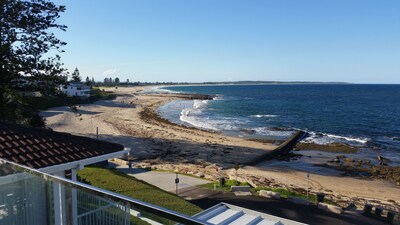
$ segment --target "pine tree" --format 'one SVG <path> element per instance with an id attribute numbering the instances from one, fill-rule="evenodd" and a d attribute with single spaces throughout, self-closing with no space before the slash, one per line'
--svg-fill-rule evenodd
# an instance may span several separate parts
<path id="1" fill-rule="evenodd" d="M 54 30 L 60 30 L 65 31 L 67 27 L 56 22 L 61 13 L 65 11 L 65 6 L 59 6 L 48 0 L 1 0 L 0 3 L 0 108 L 0 120 L 3 119 L 38 126 L 45 126 L 42 120 L 38 121 L 38 115 L 27 104 L 23 104 L 23 99 L 19 99 L 15 93 L 17 89 L 21 88 L 20 81 L 29 81 L 30 87 L 21 87 L 24 88 L 33 88 L 45 94 L 55 94 L 57 86 L 65 81 L 63 78 L 65 70 L 60 62 L 60 55 L 52 55 L 51 49 L 59 52 L 63 52 L 62 48 L 66 43 L 55 37 Z M 8 104 L 10 96 L 15 104 Z"/>
<path id="2" fill-rule="evenodd" d="M 74 72 L 70 75 L 72 76 L 71 78 L 73 82 L 81 82 L 80 72 L 79 72 L 78 68 L 75 68 Z"/>

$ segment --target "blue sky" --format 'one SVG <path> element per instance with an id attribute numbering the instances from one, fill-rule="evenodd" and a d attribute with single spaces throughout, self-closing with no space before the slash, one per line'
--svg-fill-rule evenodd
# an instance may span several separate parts
<path id="1" fill-rule="evenodd" d="M 340 81 L 360 83 L 400 83 L 400 0 L 261 0 L 242 1 L 228 0 L 121 0 L 116 1 L 94 0 L 56 0 L 56 3 L 66 5 L 67 11 L 61 15 L 60 22 L 68 26 L 67 32 L 57 32 L 57 36 L 68 44 L 61 55 L 65 66 L 72 72 L 74 68 L 78 67 L 83 77 L 93 77 L 97 80 L 102 80 L 106 77 L 118 77 L 122 80 L 139 81 L 184 81 L 193 82 L 216 81 L 261 80 L 294 81 Z"/>

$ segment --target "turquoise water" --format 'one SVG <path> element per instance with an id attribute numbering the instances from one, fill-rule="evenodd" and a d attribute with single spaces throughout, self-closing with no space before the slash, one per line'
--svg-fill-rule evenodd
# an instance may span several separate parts
<path id="1" fill-rule="evenodd" d="M 309 137 L 304 141 L 326 144 L 336 142 L 346 143 L 364 148 L 364 150 L 388 157 L 395 161 L 400 162 L 400 85 L 319 84 L 286 84 L 284 85 L 237 85 L 215 86 L 192 86 L 166 87 L 162 89 L 176 92 L 209 94 L 217 96 L 213 100 L 205 101 L 196 100 L 192 101 L 178 101 L 169 103 L 159 109 L 160 114 L 174 122 L 211 130 L 215 130 L 247 138 L 285 139 L 295 130 L 303 130 L 309 132 Z"/>

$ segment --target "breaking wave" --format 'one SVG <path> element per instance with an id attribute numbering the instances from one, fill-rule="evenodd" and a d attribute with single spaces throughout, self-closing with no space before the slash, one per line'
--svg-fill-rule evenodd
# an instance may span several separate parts
<path id="1" fill-rule="evenodd" d="M 252 115 L 249 117 L 256 118 L 271 118 L 278 117 L 278 115 L 268 115 L 270 114 L 264 115 L 260 115 L 256 114 L 258 115 Z"/>

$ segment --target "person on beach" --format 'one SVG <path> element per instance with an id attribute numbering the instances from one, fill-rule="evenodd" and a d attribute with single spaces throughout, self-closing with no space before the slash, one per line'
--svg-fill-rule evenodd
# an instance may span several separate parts
<path id="1" fill-rule="evenodd" d="M 128 164 L 129 171 L 131 171 L 132 167 L 132 161 L 129 161 Z"/>

